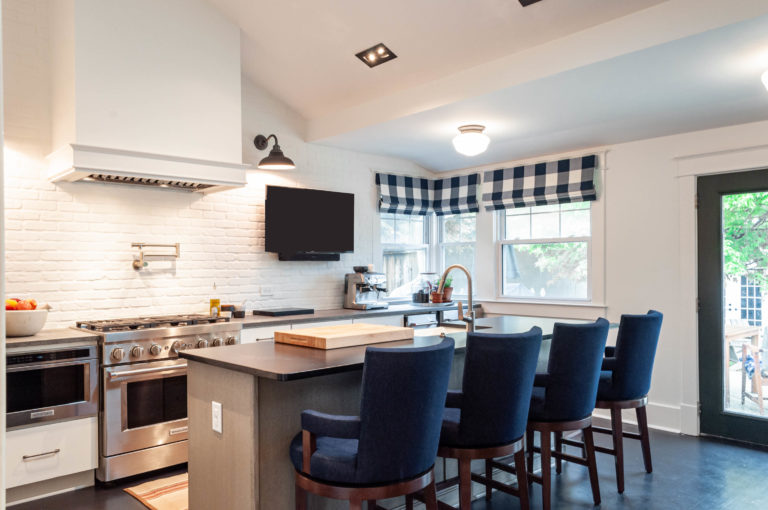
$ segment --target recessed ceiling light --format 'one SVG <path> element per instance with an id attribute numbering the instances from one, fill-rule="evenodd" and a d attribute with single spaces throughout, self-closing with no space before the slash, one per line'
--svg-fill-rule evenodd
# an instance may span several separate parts
<path id="1" fill-rule="evenodd" d="M 382 43 L 380 43 L 357 53 L 356 56 L 358 58 L 371 68 L 391 60 L 398 57 L 393 52 Z"/>
<path id="2" fill-rule="evenodd" d="M 470 156 L 478 155 L 486 150 L 490 141 L 489 137 L 483 133 L 485 127 L 481 125 L 465 125 L 458 128 L 460 132 L 453 140 L 453 145 L 456 151 L 463 155 Z"/>

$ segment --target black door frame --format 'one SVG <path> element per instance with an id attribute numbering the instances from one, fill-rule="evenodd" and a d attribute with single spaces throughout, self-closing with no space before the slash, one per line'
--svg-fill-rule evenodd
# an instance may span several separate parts
<path id="1" fill-rule="evenodd" d="M 730 194 L 763 191 L 768 191 L 768 169 L 697 177 L 697 197 L 698 201 L 697 220 L 698 295 L 699 303 L 698 323 L 700 414 L 700 433 L 761 444 L 768 445 L 768 415 L 763 419 L 725 412 L 724 407 L 723 313 L 724 307 L 723 275 L 721 196 Z"/>

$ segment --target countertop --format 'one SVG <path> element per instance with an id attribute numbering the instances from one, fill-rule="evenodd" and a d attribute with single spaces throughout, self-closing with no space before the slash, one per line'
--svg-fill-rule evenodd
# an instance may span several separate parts
<path id="1" fill-rule="evenodd" d="M 6 342 L 6 348 L 16 350 L 19 348 L 33 347 L 44 344 L 58 344 L 78 342 L 82 342 L 96 344 L 99 337 L 98 334 L 84 330 L 80 330 L 72 328 L 61 328 L 59 329 L 52 329 L 42 330 L 35 335 L 24 337 L 7 337 Z"/>
<path id="2" fill-rule="evenodd" d="M 285 381 L 355 370 L 362 368 L 366 346 L 360 346 L 329 350 L 323 350 L 277 343 L 270 341 L 261 341 L 256 343 L 183 351 L 179 354 L 182 358 L 266 378 Z M 515 333 L 524 332 L 536 325 L 542 329 L 544 340 L 550 340 L 555 322 L 584 323 L 588 321 L 533 317 L 502 316 L 477 319 L 477 326 L 487 326 L 477 331 L 488 333 Z M 379 347 L 426 346 L 441 342 L 440 336 L 423 336 L 409 340 L 376 344 Z M 466 333 L 460 330 L 447 334 L 456 341 L 456 351 L 461 352 L 465 347 Z M 544 348 L 548 357 L 548 342 Z"/>
<path id="3" fill-rule="evenodd" d="M 431 305 L 399 304 L 391 305 L 386 309 L 362 310 L 344 309 L 318 310 L 311 314 L 301 314 L 275 317 L 271 316 L 249 315 L 242 319 L 232 319 L 232 323 L 241 323 L 244 328 L 280 325 L 292 323 L 303 323 L 324 320 L 339 320 L 369 317 L 427 313 L 432 313 L 438 311 L 448 311 L 457 310 L 457 303 L 449 305 Z M 475 309 L 480 308 L 480 304 L 474 304 Z M 467 303 L 463 303 L 465 311 Z"/>
<path id="4" fill-rule="evenodd" d="M 283 316 L 277 317 L 248 315 L 242 319 L 232 319 L 231 323 L 241 323 L 243 328 L 313 322 L 323 320 L 339 320 L 369 317 L 399 315 L 419 313 L 431 313 L 437 311 L 448 311 L 457 309 L 457 304 L 438 306 L 422 306 L 410 304 L 396 304 L 386 309 L 364 310 L 339 309 L 319 310 L 312 314 L 306 314 Z M 95 343 L 99 337 L 99 333 L 75 328 L 58 328 L 54 329 L 45 329 L 32 336 L 24 337 L 7 337 L 6 342 L 7 348 L 27 347 L 39 345 L 43 343 L 51 344 L 68 343 L 80 341 L 91 341 Z M 474 308 L 480 308 L 479 303 Z"/>

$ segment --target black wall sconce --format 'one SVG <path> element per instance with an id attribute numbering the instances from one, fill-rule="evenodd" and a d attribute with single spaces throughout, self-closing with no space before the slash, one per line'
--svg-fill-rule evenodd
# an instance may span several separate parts
<path id="1" fill-rule="evenodd" d="M 254 140 L 255 147 L 259 150 L 265 150 L 268 146 L 269 139 L 274 137 L 274 145 L 268 156 L 262 159 L 257 166 L 258 169 L 271 170 L 288 170 L 295 169 L 295 163 L 289 158 L 285 157 L 278 143 L 278 138 L 273 134 L 271 134 L 267 137 L 261 135 L 257 135 Z"/>

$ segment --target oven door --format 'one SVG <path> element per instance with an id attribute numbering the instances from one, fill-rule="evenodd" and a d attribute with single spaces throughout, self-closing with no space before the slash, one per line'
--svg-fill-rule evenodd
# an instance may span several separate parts
<path id="1" fill-rule="evenodd" d="M 95 416 L 98 412 L 98 359 L 80 359 L 71 361 L 34 363 L 24 365 L 8 366 L 6 375 L 7 391 L 6 425 L 9 429 L 26 425 L 78 417 Z"/>
<path id="2" fill-rule="evenodd" d="M 187 395 L 186 362 L 179 359 L 104 368 L 103 395 L 102 445 L 101 452 L 105 457 L 175 442 L 187 439 Z"/>

